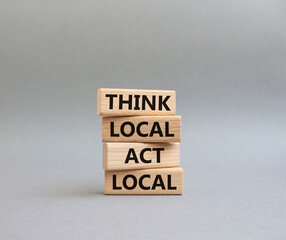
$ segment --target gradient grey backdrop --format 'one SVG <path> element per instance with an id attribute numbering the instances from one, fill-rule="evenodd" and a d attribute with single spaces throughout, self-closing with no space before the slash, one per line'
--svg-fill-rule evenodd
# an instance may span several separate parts
<path id="1" fill-rule="evenodd" d="M 284 1 L 251 0 L 187 1 L 146 0 L 58 1 L 31 1 L 1 0 L 0 5 L 0 162 L 0 238 L 4 240 L 73 239 L 215 239 L 286 240 L 286 161 L 286 6 Z M 162 89 L 173 89 L 177 91 L 177 114 L 182 115 L 181 165 L 184 169 L 184 196 L 103 196 L 104 182 L 102 166 L 101 119 L 96 114 L 96 92 L 99 87 Z"/>

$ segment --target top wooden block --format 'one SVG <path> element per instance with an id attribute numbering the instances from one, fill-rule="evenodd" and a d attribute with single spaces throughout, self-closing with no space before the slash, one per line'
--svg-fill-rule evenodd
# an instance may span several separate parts
<path id="1" fill-rule="evenodd" d="M 176 91 L 158 90 L 148 90 L 126 89 L 98 88 L 97 97 L 97 114 L 104 116 L 115 116 L 138 115 L 176 115 Z"/>

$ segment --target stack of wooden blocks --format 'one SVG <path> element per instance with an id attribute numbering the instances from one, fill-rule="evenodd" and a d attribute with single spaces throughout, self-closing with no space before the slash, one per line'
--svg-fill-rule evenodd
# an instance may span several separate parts
<path id="1" fill-rule="evenodd" d="M 106 88 L 99 88 L 97 95 L 97 113 L 102 116 L 103 165 L 105 172 L 105 194 L 182 194 L 183 186 L 183 169 L 179 167 L 180 163 L 181 116 L 175 116 L 176 112 L 176 91 L 150 90 L 116 89 Z"/>

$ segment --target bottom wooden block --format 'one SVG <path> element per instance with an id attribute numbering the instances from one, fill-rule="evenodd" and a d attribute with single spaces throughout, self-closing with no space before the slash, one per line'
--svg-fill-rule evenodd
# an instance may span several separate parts
<path id="1" fill-rule="evenodd" d="M 156 169 L 133 170 L 129 171 L 105 171 L 105 194 L 170 194 L 182 194 L 183 186 L 183 168 L 158 168 Z"/>

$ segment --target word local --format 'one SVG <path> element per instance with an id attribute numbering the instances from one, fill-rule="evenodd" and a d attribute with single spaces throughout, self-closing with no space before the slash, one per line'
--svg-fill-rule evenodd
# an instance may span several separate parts
<path id="1" fill-rule="evenodd" d="M 169 122 L 165 122 L 165 128 L 164 135 L 162 129 L 159 122 L 153 122 L 152 129 L 151 127 L 150 133 L 144 133 L 141 131 L 141 127 L 144 125 L 149 125 L 149 123 L 145 121 L 139 122 L 136 127 L 132 122 L 126 121 L 127 122 L 123 122 L 120 127 L 120 133 L 125 137 L 130 137 L 134 135 L 134 134 L 136 130 L 137 135 L 141 137 L 152 137 L 156 134 L 157 134 L 161 137 L 174 137 L 174 134 L 169 132 Z M 119 137 L 120 135 L 119 133 L 115 133 L 115 129 L 114 122 L 110 122 L 110 136 L 113 137 Z M 130 130 L 128 133 L 126 130 L 126 126 L 129 126 Z"/>
<path id="2" fill-rule="evenodd" d="M 163 97 L 164 96 L 160 96 L 152 95 L 152 100 L 149 99 L 147 95 L 128 95 L 128 99 L 127 100 L 123 99 L 123 95 L 119 93 L 119 97 L 118 99 L 118 94 L 105 94 L 105 97 L 109 98 L 109 109 L 113 109 L 114 104 L 113 104 L 115 100 L 119 103 L 118 105 L 120 110 L 124 109 L 123 108 L 123 104 L 129 105 L 128 106 L 128 110 L 146 110 L 146 104 L 152 110 L 158 110 L 162 111 L 164 106 L 167 111 L 171 111 L 167 103 L 168 99 L 172 96 L 165 96 L 164 100 Z"/>
<path id="3" fill-rule="evenodd" d="M 142 175 L 139 179 L 139 182 L 136 177 L 136 176 L 135 176 L 131 174 L 124 176 L 124 178 L 122 180 L 122 185 L 125 189 L 129 190 L 133 190 L 134 189 L 139 185 L 139 188 L 143 190 L 156 190 L 157 187 L 163 189 L 161 190 L 166 190 L 166 187 L 163 180 L 161 175 L 160 174 L 156 175 L 151 188 L 151 186 L 146 186 L 143 184 L 143 180 L 146 178 L 151 178 L 151 176 L 150 174 L 146 174 Z M 167 190 L 175 190 L 178 188 L 174 186 L 172 186 L 171 180 L 172 175 L 167 175 Z M 117 186 L 116 176 L 117 175 L 113 174 L 113 190 L 121 190 L 122 188 L 121 186 Z M 133 184 L 129 185 L 127 183 L 128 179 L 131 179 L 132 183 Z M 138 181 L 138 185 L 137 183 Z"/>

